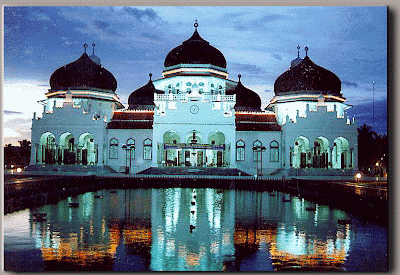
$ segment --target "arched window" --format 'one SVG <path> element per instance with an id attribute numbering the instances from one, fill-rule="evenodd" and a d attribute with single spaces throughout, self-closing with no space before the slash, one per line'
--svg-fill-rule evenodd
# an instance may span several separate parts
<path id="1" fill-rule="evenodd" d="M 260 162 L 261 160 L 261 154 L 260 150 L 255 150 L 254 148 L 261 148 L 262 146 L 262 145 L 261 141 L 257 140 L 253 143 L 253 163 L 254 162 Z"/>
<path id="2" fill-rule="evenodd" d="M 238 142 L 237 140 L 236 147 L 236 160 L 239 161 L 245 161 L 245 145 L 244 141 L 240 140 Z"/>
<path id="3" fill-rule="evenodd" d="M 118 159 L 118 140 L 116 138 L 112 138 L 110 141 L 109 152 L 109 158 L 112 159 Z"/>
<path id="4" fill-rule="evenodd" d="M 273 162 L 278 162 L 279 160 L 279 143 L 275 140 L 270 143 L 270 161 Z"/>
<path id="5" fill-rule="evenodd" d="M 149 139 L 147 139 L 143 141 L 143 159 L 147 160 L 151 160 L 152 158 L 152 141 Z"/>
<path id="6" fill-rule="evenodd" d="M 130 152 L 131 156 L 131 159 L 134 160 L 135 158 L 135 140 L 131 138 L 129 138 L 126 143 L 128 147 L 132 148 L 131 149 Z"/>

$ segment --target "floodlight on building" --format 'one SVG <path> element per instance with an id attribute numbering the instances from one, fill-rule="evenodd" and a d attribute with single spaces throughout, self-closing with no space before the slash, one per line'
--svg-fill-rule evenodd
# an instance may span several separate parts
<path id="1" fill-rule="evenodd" d="M 19 173 L 23 172 L 22 171 L 22 167 L 21 169 L 20 167 L 15 170 Z"/>

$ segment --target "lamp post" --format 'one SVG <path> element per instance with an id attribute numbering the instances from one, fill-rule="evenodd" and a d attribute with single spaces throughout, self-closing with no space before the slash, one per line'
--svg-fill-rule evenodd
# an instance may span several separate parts
<path id="1" fill-rule="evenodd" d="M 133 144 L 123 144 L 122 147 L 123 151 L 124 149 L 126 153 L 126 172 L 127 174 L 130 173 L 131 169 L 131 151 L 136 148 L 135 147 Z M 129 168 L 127 162 L 128 150 L 129 152 Z"/>
<path id="2" fill-rule="evenodd" d="M 258 163 L 261 162 L 260 172 L 260 176 L 262 176 L 262 152 L 266 150 L 266 148 L 267 147 L 258 145 L 253 147 L 253 151 L 256 151 L 257 153 L 257 175 L 259 175 L 258 168 Z M 261 153 L 261 158 L 259 158 L 259 153 Z"/>

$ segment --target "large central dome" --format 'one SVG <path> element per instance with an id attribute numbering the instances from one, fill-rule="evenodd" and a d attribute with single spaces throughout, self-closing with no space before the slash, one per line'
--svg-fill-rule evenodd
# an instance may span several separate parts
<path id="1" fill-rule="evenodd" d="M 185 41 L 179 46 L 170 51 L 165 60 L 164 65 L 166 67 L 168 67 L 180 64 L 209 64 L 217 66 L 222 68 L 226 68 L 226 61 L 223 55 L 219 50 L 212 46 L 205 40 L 201 38 L 197 30 L 197 23 L 194 24 L 196 28 L 194 33 L 189 39 Z"/>

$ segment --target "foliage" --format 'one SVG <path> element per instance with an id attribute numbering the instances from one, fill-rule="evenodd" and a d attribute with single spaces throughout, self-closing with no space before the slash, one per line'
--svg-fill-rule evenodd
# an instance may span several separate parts
<path id="1" fill-rule="evenodd" d="M 373 169 L 378 161 L 380 166 L 387 167 L 388 153 L 388 139 L 387 135 L 380 135 L 370 129 L 373 127 L 364 124 L 358 128 L 358 161 L 359 167 L 363 172 L 367 173 L 368 169 Z"/>
<path id="2" fill-rule="evenodd" d="M 31 142 L 26 140 L 19 141 L 20 145 L 21 146 L 14 146 L 10 144 L 7 144 L 4 148 L 4 164 L 7 166 L 12 166 L 10 165 L 19 166 L 25 166 L 29 165 L 31 148 Z"/>

